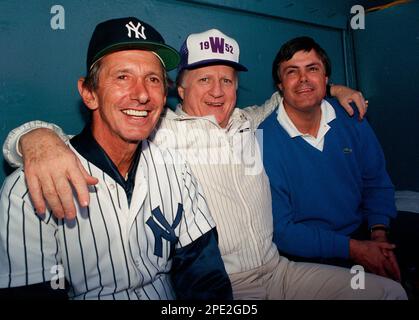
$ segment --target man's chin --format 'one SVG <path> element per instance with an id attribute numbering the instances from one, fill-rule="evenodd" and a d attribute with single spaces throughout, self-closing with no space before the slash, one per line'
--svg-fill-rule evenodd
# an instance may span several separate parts
<path id="1" fill-rule="evenodd" d="M 129 143 L 132 144 L 137 144 L 144 140 L 148 139 L 152 131 L 152 130 L 148 131 L 144 131 L 136 133 L 132 133 L 125 135 L 124 140 Z"/>
<path id="2" fill-rule="evenodd" d="M 299 106 L 302 108 L 309 108 L 321 105 L 322 99 L 317 96 L 307 95 L 308 96 L 299 97 L 297 104 Z"/>

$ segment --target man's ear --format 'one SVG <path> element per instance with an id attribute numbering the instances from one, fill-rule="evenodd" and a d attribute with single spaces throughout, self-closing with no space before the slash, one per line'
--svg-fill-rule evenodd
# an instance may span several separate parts
<path id="1" fill-rule="evenodd" d="M 283 90 L 282 83 L 278 83 L 277 86 L 280 91 L 283 92 Z"/>
<path id="2" fill-rule="evenodd" d="M 80 96 L 81 96 L 84 103 L 89 109 L 94 110 L 98 108 L 98 99 L 96 94 L 85 86 L 84 87 L 85 78 L 81 77 L 78 81 L 78 89 Z"/>
<path id="3" fill-rule="evenodd" d="M 184 100 L 184 88 L 180 86 L 178 86 L 177 89 L 179 97 L 183 100 Z"/>

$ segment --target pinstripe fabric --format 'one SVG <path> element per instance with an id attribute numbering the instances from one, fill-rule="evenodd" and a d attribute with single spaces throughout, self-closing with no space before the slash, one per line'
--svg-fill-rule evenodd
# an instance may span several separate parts
<path id="1" fill-rule="evenodd" d="M 192 117 L 182 112 L 179 106 L 175 112 L 167 110 L 161 121 L 158 129 L 152 138 L 153 142 L 164 148 L 172 148 L 177 150 L 187 161 L 191 167 L 192 171 L 202 185 L 212 216 L 216 222 L 219 235 L 219 246 L 226 269 L 229 274 L 243 272 L 253 269 L 265 264 L 274 257 L 277 249 L 272 242 L 273 225 L 269 182 L 264 170 L 260 155 L 259 146 L 255 136 L 255 131 L 258 126 L 274 109 L 278 104 L 279 95 L 275 93 L 262 107 L 255 106 L 244 109 L 235 109 L 226 130 L 220 128 L 214 119 L 210 117 Z"/>
<path id="2" fill-rule="evenodd" d="M 91 189 L 91 201 L 88 208 L 78 209 L 77 219 L 70 221 L 57 220 L 48 212 L 43 220 L 35 214 L 28 195 L 23 173 L 20 169 L 6 179 L 1 193 L 0 212 L 0 287 L 12 287 L 33 284 L 50 280 L 54 275 L 50 271 L 54 265 L 63 265 L 65 272 L 65 276 L 72 286 L 70 292 L 71 297 L 77 299 L 174 299 L 174 294 L 168 273 L 171 268 L 171 244 L 163 237 L 161 252 L 156 256 L 155 237 L 153 231 L 146 223 L 150 218 L 158 225 L 162 226 L 152 211 L 159 208 L 165 220 L 171 227 L 174 223 L 179 203 L 183 204 L 179 223 L 173 230 L 178 239 L 173 248 L 180 248 L 187 245 L 214 227 L 214 222 L 210 216 L 200 188 L 186 164 L 173 161 L 176 155 L 173 151 L 167 150 L 163 151 L 148 141 L 144 141 L 136 177 L 136 183 L 130 208 L 123 188 L 99 168 L 85 160 L 74 150 L 89 173 L 99 178 L 99 183 Z"/>
<path id="3" fill-rule="evenodd" d="M 258 158 L 254 166 L 249 165 L 257 158 L 259 145 L 253 138 L 257 127 L 282 102 L 279 93 L 275 92 L 263 105 L 248 107 L 244 109 L 235 109 L 227 129 L 223 130 L 211 118 L 191 117 L 181 112 L 175 113 L 168 111 L 166 116 L 162 118 L 153 142 L 162 148 L 171 147 L 179 152 L 189 163 L 194 174 L 200 182 L 204 191 L 212 215 L 217 224 L 217 228 L 219 236 L 219 246 L 228 274 L 248 271 L 264 264 L 270 259 L 276 249 L 272 244 L 272 224 L 270 191 L 267 178 Z M 21 136 L 29 131 L 39 127 L 46 127 L 55 131 L 63 140 L 67 140 L 61 129 L 55 125 L 37 121 L 32 121 L 21 126 L 10 132 L 3 146 L 3 153 L 5 158 L 12 166 L 22 166 L 22 160 L 16 151 L 18 140 Z M 244 157 L 248 162 L 238 161 L 249 149 L 254 156 Z M 230 156 L 236 154 L 235 158 Z"/>

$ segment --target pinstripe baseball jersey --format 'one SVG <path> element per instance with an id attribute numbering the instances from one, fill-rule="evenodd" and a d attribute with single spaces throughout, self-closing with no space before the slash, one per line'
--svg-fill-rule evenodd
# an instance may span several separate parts
<path id="1" fill-rule="evenodd" d="M 163 116 L 155 134 L 151 139 L 162 148 L 169 147 L 177 150 L 188 162 L 194 174 L 200 181 L 212 215 L 217 224 L 219 239 L 219 246 L 228 274 L 248 271 L 263 265 L 273 257 L 276 247 L 272 242 L 273 227 L 270 189 L 268 179 L 263 168 L 255 133 L 258 126 L 279 104 L 282 98 L 276 91 L 262 106 L 254 106 L 243 109 L 235 109 L 226 130 L 220 128 L 213 117 L 191 117 L 179 110 L 175 113 L 169 111 Z M 4 157 L 12 165 L 17 166 L 22 165 L 22 160 L 17 151 L 17 143 L 20 136 L 35 128 L 44 127 L 52 129 L 64 140 L 69 139 L 58 126 L 38 121 L 32 121 L 17 128 L 10 132 L 3 146 Z"/>
<path id="2" fill-rule="evenodd" d="M 22 286 L 50 281 L 56 275 L 57 267 L 64 270 L 65 277 L 71 285 L 69 295 L 73 299 L 174 299 L 175 295 L 169 273 L 171 269 L 173 252 L 186 246 L 213 228 L 214 223 L 210 215 L 200 187 L 186 164 L 171 160 L 176 156 L 175 152 L 168 150 L 163 151 L 151 142 L 143 141 L 130 205 L 124 188 L 102 169 L 86 159 L 72 147 L 88 172 L 99 179 L 99 183 L 91 188 L 91 200 L 88 208 L 78 208 L 77 219 L 70 221 L 57 219 L 48 211 L 44 217 L 36 215 L 30 199 L 22 170 L 18 170 L 6 179 L 1 192 L 0 216 L 0 288 Z"/>
<path id="3" fill-rule="evenodd" d="M 273 227 L 270 188 L 268 179 L 264 170 L 260 155 L 259 145 L 255 133 L 258 126 L 274 109 L 278 104 L 279 94 L 275 93 L 262 107 L 257 106 L 234 110 L 226 129 L 220 128 L 214 117 L 193 117 L 186 114 L 178 107 L 175 113 L 167 109 L 154 136 L 150 137 L 156 144 L 163 148 L 174 148 L 183 156 L 202 185 L 212 216 L 216 222 L 219 235 L 219 247 L 228 274 L 243 272 L 262 266 L 272 259 L 277 251 L 276 245 L 272 243 Z"/>

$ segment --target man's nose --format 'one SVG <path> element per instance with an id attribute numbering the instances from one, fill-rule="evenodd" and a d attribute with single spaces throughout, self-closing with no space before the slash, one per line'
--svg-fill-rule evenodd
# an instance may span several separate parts
<path id="1" fill-rule="evenodd" d="M 131 94 L 131 98 L 138 101 L 138 102 L 142 104 L 146 104 L 149 100 L 150 98 L 148 89 L 143 80 L 138 80 L 135 85 L 133 89 Z"/>
<path id="2" fill-rule="evenodd" d="M 210 94 L 214 97 L 220 97 L 224 95 L 224 91 L 222 85 L 220 81 L 214 81 L 211 87 Z"/>
<path id="3" fill-rule="evenodd" d="M 307 80 L 307 75 L 306 71 L 300 71 L 299 76 L 299 81 L 302 82 L 306 82 Z"/>

